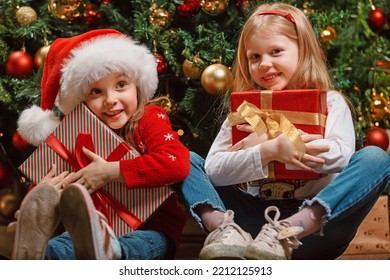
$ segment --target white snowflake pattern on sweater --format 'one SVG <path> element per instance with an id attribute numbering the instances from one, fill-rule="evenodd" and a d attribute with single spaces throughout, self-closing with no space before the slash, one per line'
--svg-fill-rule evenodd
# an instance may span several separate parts
<path id="1" fill-rule="evenodd" d="M 176 160 L 176 156 L 169 154 L 168 153 L 168 157 L 173 161 L 175 161 Z"/>
<path id="2" fill-rule="evenodd" d="M 169 141 L 174 140 L 173 134 L 172 133 L 168 133 L 164 135 L 165 141 Z"/>

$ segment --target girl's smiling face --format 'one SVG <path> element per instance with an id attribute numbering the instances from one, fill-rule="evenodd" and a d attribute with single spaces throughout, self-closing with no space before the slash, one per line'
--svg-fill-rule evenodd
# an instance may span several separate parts
<path id="1" fill-rule="evenodd" d="M 112 129 L 119 129 L 123 127 L 134 114 L 136 111 L 138 103 L 137 98 L 137 88 L 134 82 L 128 77 L 122 74 L 114 74 L 109 75 L 90 85 L 85 102 L 91 111 Z"/>
<path id="2" fill-rule="evenodd" d="M 257 32 L 249 39 L 246 45 L 247 50 L 246 54 L 248 61 L 249 72 L 253 80 L 260 88 L 270 90 L 282 90 L 288 87 L 290 81 L 298 66 L 298 46 L 296 41 L 283 35 L 273 35 L 265 37 Z"/>

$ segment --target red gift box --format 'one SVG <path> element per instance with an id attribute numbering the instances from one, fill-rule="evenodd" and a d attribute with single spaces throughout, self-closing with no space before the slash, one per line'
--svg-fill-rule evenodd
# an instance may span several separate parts
<path id="1" fill-rule="evenodd" d="M 298 90 L 284 90 L 278 91 L 262 90 L 239 92 L 233 92 L 231 95 L 231 109 L 232 113 L 229 117 L 229 121 L 233 125 L 232 130 L 232 143 L 234 144 L 248 135 L 248 133 L 238 130 L 235 125 L 238 124 L 237 119 L 238 115 L 241 121 L 246 118 L 241 115 L 242 110 L 248 110 L 249 107 L 254 107 L 256 110 L 257 121 L 262 122 L 258 126 L 266 127 L 267 120 L 271 119 L 276 121 L 279 127 L 286 127 L 282 122 L 284 121 L 293 125 L 288 134 L 298 134 L 295 128 L 311 134 L 320 134 L 324 136 L 327 110 L 326 93 L 317 90 L 309 89 L 300 89 Z M 269 165 L 269 178 L 287 180 L 316 179 L 320 178 L 321 174 L 300 170 L 294 167 L 288 169 L 285 164 L 275 161 Z M 295 139 L 302 148 L 303 143 L 299 136 Z M 291 129 L 296 131 L 290 133 Z M 237 112 L 238 108 L 240 112 Z"/>
<path id="2" fill-rule="evenodd" d="M 88 164 L 88 160 L 80 149 L 84 146 L 91 150 L 107 161 L 117 161 L 123 159 L 131 159 L 137 156 L 130 146 L 94 115 L 84 104 L 80 104 L 70 113 L 64 117 L 60 124 L 44 143 L 39 146 L 19 168 L 34 184 L 38 184 L 41 179 L 47 174 L 53 164 L 56 164 L 56 174 L 66 171 L 77 171 Z M 115 233 L 120 236 L 136 229 L 144 223 L 174 191 L 168 186 L 144 189 L 128 189 L 125 183 L 111 182 L 97 192 L 92 197 L 95 203 L 96 208 L 106 215 Z"/>

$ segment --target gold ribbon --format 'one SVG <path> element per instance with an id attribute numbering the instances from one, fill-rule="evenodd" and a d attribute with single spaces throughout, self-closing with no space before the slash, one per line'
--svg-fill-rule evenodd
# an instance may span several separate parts
<path id="1" fill-rule="evenodd" d="M 300 161 L 305 153 L 305 146 L 300 134 L 298 130 L 290 121 L 285 115 L 281 113 L 277 113 L 270 111 L 261 110 L 253 104 L 245 101 L 237 108 L 237 112 L 229 114 L 228 119 L 230 125 L 233 126 L 240 124 L 247 123 L 251 125 L 251 126 L 259 136 L 264 133 L 268 133 L 272 139 L 283 133 L 286 134 L 289 140 L 293 143 L 297 150 L 299 159 Z"/>

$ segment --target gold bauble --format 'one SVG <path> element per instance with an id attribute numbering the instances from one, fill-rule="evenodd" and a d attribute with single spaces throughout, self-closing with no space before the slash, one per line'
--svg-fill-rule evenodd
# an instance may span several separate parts
<path id="1" fill-rule="evenodd" d="M 331 42 L 335 42 L 337 38 L 337 33 L 335 29 L 331 26 L 328 25 L 326 28 L 321 30 L 320 35 L 320 40 L 321 42 L 326 44 Z"/>
<path id="2" fill-rule="evenodd" d="M 226 92 L 231 85 L 232 79 L 232 75 L 230 69 L 223 64 L 217 63 L 218 64 L 213 64 L 209 66 L 202 72 L 201 79 L 201 83 L 206 92 L 212 95 L 217 95 Z"/>
<path id="3" fill-rule="evenodd" d="M 313 14 L 313 11 L 310 7 L 311 4 L 309 2 L 305 2 L 303 5 L 303 12 L 307 15 Z"/>
<path id="4" fill-rule="evenodd" d="M 48 6 L 48 10 L 50 14 L 54 17 L 58 18 L 65 21 L 72 21 L 76 18 L 80 17 L 81 15 L 79 8 L 82 2 L 82 0 L 50 0 Z"/>
<path id="5" fill-rule="evenodd" d="M 9 193 L 4 195 L 0 198 L 0 215 L 7 218 L 12 218 L 14 215 L 19 206 L 19 201 L 14 194 Z"/>
<path id="6" fill-rule="evenodd" d="M 388 115 L 389 113 L 388 102 L 384 96 L 382 95 L 384 94 L 375 94 L 373 97 L 373 105 L 371 113 L 371 117 L 374 122 L 379 122 L 383 120 L 387 113 Z"/>
<path id="7" fill-rule="evenodd" d="M 162 29 L 164 29 L 168 27 L 171 21 L 171 17 L 170 13 L 166 10 L 162 8 L 157 8 L 153 10 L 149 17 L 149 22 L 151 25 L 155 25 L 161 28 Z"/>
<path id="8" fill-rule="evenodd" d="M 50 48 L 50 45 L 45 45 L 38 49 L 36 53 L 35 52 L 34 60 L 34 64 L 37 69 L 42 68 L 46 59 L 47 54 Z"/>
<path id="9" fill-rule="evenodd" d="M 37 15 L 36 11 L 32 8 L 28 6 L 22 6 L 16 11 L 15 16 L 17 21 L 20 26 L 26 26 L 31 25 L 35 23 L 37 19 Z"/>
<path id="10" fill-rule="evenodd" d="M 185 76 L 191 79 L 195 80 L 200 78 L 202 73 L 201 69 L 195 65 L 195 63 L 187 59 L 185 59 L 185 61 L 183 63 L 183 72 Z M 200 58 L 194 58 L 197 60 L 200 62 L 201 62 Z"/>
<path id="11" fill-rule="evenodd" d="M 208 1 L 202 0 L 200 3 L 202 11 L 209 15 L 214 16 L 220 15 L 221 14 L 227 9 L 229 2 L 229 0 L 218 0 Z"/>

